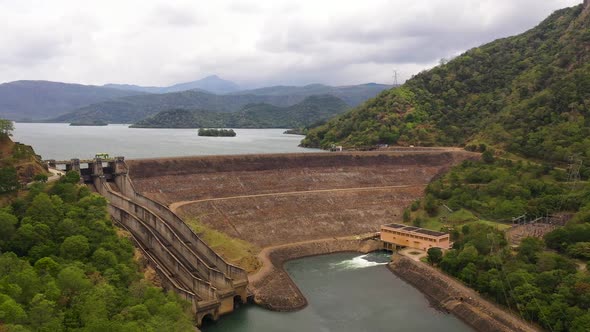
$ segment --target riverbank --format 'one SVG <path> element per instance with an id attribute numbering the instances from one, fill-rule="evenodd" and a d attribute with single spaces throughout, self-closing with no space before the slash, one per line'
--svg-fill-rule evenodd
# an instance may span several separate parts
<path id="1" fill-rule="evenodd" d="M 264 248 L 258 256 L 263 264 L 262 268 L 256 273 L 249 276 L 249 289 L 254 295 L 255 303 L 269 310 L 286 312 L 299 310 L 307 306 L 307 300 L 282 266 L 290 260 L 312 256 L 322 255 L 340 252 L 352 252 L 367 253 L 381 249 L 381 243 L 370 236 L 354 236 L 301 242 Z"/>
<path id="2" fill-rule="evenodd" d="M 428 297 L 435 306 L 454 315 L 479 331 L 504 331 L 508 332 L 519 331 L 526 332 L 541 331 L 539 328 L 532 326 L 517 316 L 501 308 L 481 297 L 478 293 L 462 284 L 458 281 L 425 264 L 400 255 L 394 255 L 388 267 L 394 274 L 412 285 Z"/>

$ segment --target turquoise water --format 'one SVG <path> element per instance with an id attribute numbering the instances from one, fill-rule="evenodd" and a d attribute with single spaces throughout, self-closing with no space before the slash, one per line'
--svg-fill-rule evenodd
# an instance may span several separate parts
<path id="1" fill-rule="evenodd" d="M 36 152 L 46 159 L 64 160 L 74 158 L 84 159 L 93 157 L 96 153 L 103 152 L 108 153 L 112 156 L 122 155 L 129 159 L 142 158 L 205 155 L 266 153 L 308 152 L 315 152 L 320 150 L 299 148 L 298 145 L 303 136 L 282 134 L 285 129 L 236 129 L 237 137 L 198 137 L 196 129 L 152 129 L 128 128 L 128 125 L 89 126 L 71 126 L 67 124 L 45 123 L 16 123 L 12 138 L 16 141 L 33 146 Z"/>
<path id="2" fill-rule="evenodd" d="M 300 259 L 286 263 L 285 268 L 307 298 L 309 305 L 302 310 L 290 313 L 282 313 L 272 312 L 253 305 L 244 306 L 233 313 L 223 317 L 217 322 L 203 328 L 203 332 L 277 332 L 328 331 L 348 332 L 409 331 L 447 331 L 460 332 L 473 330 L 454 316 L 440 312 L 430 306 L 429 302 L 420 292 L 391 273 L 385 265 L 389 260 L 388 254 L 376 253 L 365 255 L 353 253 L 341 253 Z"/>

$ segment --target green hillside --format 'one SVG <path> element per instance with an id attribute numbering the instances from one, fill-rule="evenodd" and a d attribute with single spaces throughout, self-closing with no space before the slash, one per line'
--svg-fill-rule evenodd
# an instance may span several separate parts
<path id="1" fill-rule="evenodd" d="M 177 109 L 164 111 L 137 123 L 132 126 L 139 128 L 190 128 L 213 127 L 252 128 L 298 128 L 308 126 L 319 121 L 325 120 L 348 109 L 348 105 L 336 97 L 326 95 L 309 97 L 297 104 L 285 108 L 263 103 L 246 105 L 241 111 L 230 113 L 222 113 L 200 110 L 189 110 Z"/>
<path id="2" fill-rule="evenodd" d="M 236 92 L 232 94 L 248 94 L 272 96 L 293 96 L 290 98 L 296 98 L 302 96 L 324 95 L 328 94 L 340 98 L 349 105 L 354 107 L 375 96 L 384 90 L 391 88 L 391 85 L 371 83 L 366 84 L 343 86 L 331 86 L 320 84 L 311 84 L 304 86 L 274 86 Z"/>
<path id="3" fill-rule="evenodd" d="M 302 145 L 312 147 L 327 147 L 334 143 L 346 146 L 368 146 L 380 143 L 407 145 L 463 145 L 473 142 L 485 142 L 524 156 L 552 160 L 563 160 L 572 153 L 582 153 L 586 159 L 590 158 L 590 9 L 582 10 L 582 5 L 557 11 L 536 27 L 520 35 L 499 40 L 470 50 L 447 63 L 416 75 L 399 88 L 386 91 L 355 109 L 309 132 Z"/>

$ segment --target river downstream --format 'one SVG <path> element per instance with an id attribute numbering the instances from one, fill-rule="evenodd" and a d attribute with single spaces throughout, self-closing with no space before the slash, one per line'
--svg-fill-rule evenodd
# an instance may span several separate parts
<path id="1" fill-rule="evenodd" d="M 284 267 L 309 301 L 309 305 L 302 310 L 290 313 L 271 312 L 253 305 L 246 306 L 229 315 L 223 317 L 217 322 L 203 328 L 203 332 L 269 332 L 336 331 L 341 332 L 410 331 L 447 331 L 460 332 L 473 330 L 454 316 L 443 313 L 431 307 L 427 299 L 420 292 L 391 273 L 386 266 L 390 256 L 382 253 L 373 253 L 366 255 L 354 253 L 339 253 L 335 254 L 304 258 L 288 262 Z"/>

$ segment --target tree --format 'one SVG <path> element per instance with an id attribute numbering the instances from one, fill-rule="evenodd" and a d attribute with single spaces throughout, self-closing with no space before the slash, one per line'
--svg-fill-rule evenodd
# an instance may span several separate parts
<path id="1" fill-rule="evenodd" d="M 492 150 L 490 149 L 486 149 L 482 154 L 482 159 L 485 163 L 490 164 L 492 164 L 495 160 L 495 158 Z"/>
<path id="2" fill-rule="evenodd" d="M 65 295 L 73 295 L 78 294 L 83 291 L 91 287 L 92 285 L 91 281 L 87 278 L 83 271 L 77 267 L 71 266 L 63 269 L 58 273 L 57 280 L 58 285 L 64 294 Z"/>
<path id="3" fill-rule="evenodd" d="M 92 262 L 99 270 L 103 271 L 109 268 L 112 268 L 116 266 L 118 262 L 116 255 L 112 252 L 99 247 L 92 256 Z"/>
<path id="4" fill-rule="evenodd" d="M 433 265 L 437 265 L 442 261 L 443 253 L 441 249 L 437 247 L 433 247 L 428 249 L 427 254 L 427 261 Z"/>
<path id="5" fill-rule="evenodd" d="M 14 129 L 14 126 L 12 121 L 4 119 L 0 119 L 0 134 L 2 135 L 11 136 Z"/>
<path id="6" fill-rule="evenodd" d="M 430 216 L 435 216 L 438 210 L 437 202 L 433 195 L 429 194 L 427 194 L 425 199 L 424 206 L 425 210 L 427 211 Z"/>
<path id="7" fill-rule="evenodd" d="M 88 253 L 90 248 L 88 239 L 82 235 L 74 235 L 66 238 L 62 243 L 60 248 L 61 252 L 61 256 L 72 259 L 82 259 L 86 257 Z"/>
<path id="8" fill-rule="evenodd" d="M 576 243 L 571 245 L 567 247 L 567 254 L 573 257 L 585 259 L 590 259 L 590 242 L 578 242 Z"/>
<path id="9" fill-rule="evenodd" d="M 33 179 L 35 181 L 44 183 L 47 182 L 48 178 L 49 177 L 45 174 L 38 174 L 34 176 Z"/>
<path id="10" fill-rule="evenodd" d="M 63 182 L 67 183 L 76 184 L 80 182 L 80 176 L 78 172 L 74 171 L 68 171 L 65 176 L 63 180 Z"/>
<path id="11" fill-rule="evenodd" d="M 537 260 L 537 255 L 542 252 L 545 246 L 543 241 L 540 239 L 532 237 L 528 237 L 523 239 L 520 244 L 518 250 L 518 254 L 519 258 L 520 258 L 526 262 L 535 264 Z"/>
<path id="12" fill-rule="evenodd" d="M 26 217 L 30 218 L 33 223 L 43 223 L 53 228 L 58 222 L 62 216 L 58 208 L 54 203 L 54 200 L 45 193 L 39 193 L 33 200 L 26 212 Z"/>
<path id="13" fill-rule="evenodd" d="M 405 210 L 404 208 L 403 215 L 403 222 L 407 222 L 406 223 L 410 221 L 411 219 L 411 214 L 410 210 L 406 208 Z"/>
<path id="14" fill-rule="evenodd" d="M 40 259 L 35 262 L 34 267 L 37 272 L 40 276 L 50 275 L 52 276 L 56 276 L 60 269 L 60 268 L 59 264 L 49 257 L 45 257 Z"/>
<path id="15" fill-rule="evenodd" d="M 16 168 L 12 167 L 0 167 L 0 194 L 12 192 L 16 190 L 19 186 Z"/>
<path id="16" fill-rule="evenodd" d="M 0 210 L 0 251 L 6 250 L 6 246 L 13 237 L 15 233 L 16 229 L 15 227 L 19 220 L 13 215 L 7 212 Z"/>
<path id="17" fill-rule="evenodd" d="M 13 299 L 5 295 L 0 294 L 0 322 L 11 324 L 16 324 L 23 323 L 27 317 L 26 313 L 22 307 Z"/>

